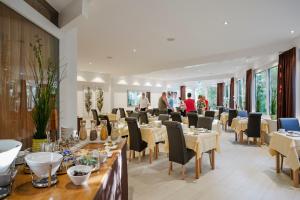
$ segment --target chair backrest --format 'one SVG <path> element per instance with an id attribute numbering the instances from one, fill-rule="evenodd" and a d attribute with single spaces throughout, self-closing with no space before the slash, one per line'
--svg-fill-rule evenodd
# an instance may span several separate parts
<path id="1" fill-rule="evenodd" d="M 120 118 L 125 118 L 126 116 L 126 114 L 124 108 L 119 108 L 120 114 Z"/>
<path id="2" fill-rule="evenodd" d="M 238 111 L 238 112 L 237 116 L 242 117 L 248 117 L 248 112 L 244 110 L 243 111 L 242 110 Z"/>
<path id="3" fill-rule="evenodd" d="M 93 118 L 96 122 L 97 127 L 99 124 L 100 126 L 100 120 L 99 122 L 98 114 L 96 109 L 91 109 L 93 116 Z"/>
<path id="4" fill-rule="evenodd" d="M 153 115 L 158 116 L 159 116 L 159 109 L 157 108 L 153 108 L 152 111 L 152 116 L 155 116 Z"/>
<path id="5" fill-rule="evenodd" d="M 167 128 L 167 132 L 169 145 L 169 161 L 176 162 L 181 164 L 185 164 L 184 163 L 186 159 L 185 157 L 187 152 L 185 140 L 183 133 L 182 127 L 180 123 L 175 121 L 166 121 L 165 123 Z"/>
<path id="6" fill-rule="evenodd" d="M 248 124 L 246 132 L 247 132 L 247 136 L 250 137 L 260 137 L 261 125 L 261 118 L 262 114 L 260 113 L 249 113 L 248 118 Z"/>
<path id="7" fill-rule="evenodd" d="M 139 151 L 139 150 L 141 146 L 142 141 L 141 132 L 138 126 L 137 119 L 133 117 L 126 117 L 125 120 L 126 121 L 128 125 L 129 135 L 130 136 L 129 139 L 130 150 L 134 150 Z"/>
<path id="8" fill-rule="evenodd" d="M 279 128 L 285 129 L 287 131 L 300 131 L 299 122 L 297 118 L 279 118 Z"/>
<path id="9" fill-rule="evenodd" d="M 99 115 L 99 118 L 102 120 L 106 120 L 107 124 L 108 135 L 111 135 L 111 131 L 112 129 L 109 118 L 107 115 Z"/>
<path id="10" fill-rule="evenodd" d="M 235 109 L 229 109 L 228 122 L 228 126 L 231 126 L 232 122 L 233 119 L 237 117 L 237 110 Z"/>
<path id="11" fill-rule="evenodd" d="M 168 114 L 168 111 L 166 110 L 159 110 L 159 113 L 157 114 Z"/>
<path id="12" fill-rule="evenodd" d="M 205 117 L 210 117 L 214 118 L 215 116 L 215 111 L 213 111 L 207 110 L 209 111 L 205 111 Z"/>
<path id="13" fill-rule="evenodd" d="M 162 121 L 162 124 L 165 125 L 164 123 L 165 121 L 169 121 L 169 115 L 167 114 L 160 114 L 158 118 L 158 120 Z"/>
<path id="14" fill-rule="evenodd" d="M 191 112 L 187 113 L 188 120 L 189 126 L 189 127 L 192 126 L 197 127 L 198 119 L 198 114 L 193 112 Z"/>
<path id="15" fill-rule="evenodd" d="M 118 108 L 113 108 L 112 110 L 112 114 L 117 114 Z"/>
<path id="16" fill-rule="evenodd" d="M 199 117 L 198 120 L 197 124 L 197 128 L 204 128 L 210 130 L 212 130 L 212 125 L 214 118 L 210 117 Z"/>
<path id="17" fill-rule="evenodd" d="M 146 111 L 140 111 L 139 114 L 140 124 L 148 124 L 149 123 L 148 116 Z"/>
<path id="18" fill-rule="evenodd" d="M 221 115 L 224 111 L 224 107 L 222 106 L 221 106 L 217 109 L 219 110 L 218 117 L 219 121 L 220 119 Z"/>
<path id="19" fill-rule="evenodd" d="M 176 121 L 181 123 L 182 121 L 181 117 L 181 113 L 179 112 L 173 112 L 172 111 L 171 116 L 172 121 Z"/>

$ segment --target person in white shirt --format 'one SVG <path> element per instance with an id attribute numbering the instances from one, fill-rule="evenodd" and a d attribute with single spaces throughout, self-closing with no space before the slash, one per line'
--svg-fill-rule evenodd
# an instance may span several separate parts
<path id="1" fill-rule="evenodd" d="M 150 104 L 148 99 L 145 95 L 145 93 L 142 93 L 142 96 L 140 100 L 139 105 L 140 111 L 145 111 L 149 108 L 148 107 Z"/>

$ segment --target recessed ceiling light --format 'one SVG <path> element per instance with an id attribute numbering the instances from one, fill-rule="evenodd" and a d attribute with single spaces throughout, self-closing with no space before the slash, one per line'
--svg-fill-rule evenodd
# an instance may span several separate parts
<path id="1" fill-rule="evenodd" d="M 158 84 L 157 82 L 156 87 L 162 87 L 162 86 L 159 82 Z"/>
<path id="2" fill-rule="evenodd" d="M 290 33 L 293 34 L 296 32 L 293 30 L 291 30 Z"/>
<path id="3" fill-rule="evenodd" d="M 228 21 L 224 21 L 224 25 L 228 25 Z"/>
<path id="4" fill-rule="evenodd" d="M 171 42 L 175 41 L 175 38 L 170 37 L 166 39 L 168 40 L 167 41 Z"/>
<path id="5" fill-rule="evenodd" d="M 136 53 L 137 50 L 135 49 L 131 50 L 134 52 L 132 53 Z"/>
<path id="6" fill-rule="evenodd" d="M 132 85 L 139 86 L 140 86 L 140 83 L 137 81 L 135 81 L 135 83 L 134 81 Z"/>
<path id="7" fill-rule="evenodd" d="M 92 63 L 93 62 L 89 62 L 90 66 Z"/>
<path id="8" fill-rule="evenodd" d="M 109 59 L 112 59 L 112 56 L 108 56 L 105 58 Z"/>

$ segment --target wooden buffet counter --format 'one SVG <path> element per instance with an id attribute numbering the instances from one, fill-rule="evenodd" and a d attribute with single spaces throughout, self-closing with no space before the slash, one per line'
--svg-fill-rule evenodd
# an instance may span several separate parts
<path id="1" fill-rule="evenodd" d="M 48 199 L 54 200 L 81 199 L 79 200 L 91 199 L 108 200 L 113 199 L 128 200 L 128 183 L 126 149 L 126 140 L 120 142 L 118 149 L 113 151 L 113 156 L 107 160 L 104 164 L 101 164 L 100 170 L 92 173 L 88 181 L 88 184 L 84 186 L 76 186 L 72 183 L 67 174 L 62 175 L 58 175 L 58 183 L 50 188 L 33 188 L 31 181 L 31 175 L 25 174 L 20 169 L 13 185 L 13 192 L 6 198 L 10 200 L 16 199 L 25 200 L 29 199 L 32 200 L 42 200 Z M 104 144 L 89 144 L 83 148 L 86 149 L 99 149 Z"/>

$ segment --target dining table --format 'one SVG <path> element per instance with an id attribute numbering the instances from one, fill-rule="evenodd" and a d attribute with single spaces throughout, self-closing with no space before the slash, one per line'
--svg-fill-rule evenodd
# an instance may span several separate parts
<path id="1" fill-rule="evenodd" d="M 208 152 L 211 154 L 210 161 L 212 170 L 213 169 L 215 169 L 215 152 L 220 152 L 220 135 L 218 132 L 209 130 L 205 130 L 203 129 L 199 131 L 196 130 L 198 129 L 192 129 L 183 127 L 183 131 L 186 145 L 186 148 L 193 150 L 195 153 L 195 178 L 198 179 L 201 172 L 202 154 Z M 165 140 L 165 151 L 168 152 L 169 148 L 168 137 L 166 137 Z"/>
<path id="2" fill-rule="evenodd" d="M 293 179 L 293 183 L 295 187 L 299 187 L 299 172 L 300 164 L 299 160 L 300 152 L 300 132 L 274 132 L 271 137 L 269 148 L 269 151 L 272 156 L 276 156 L 276 172 L 279 173 L 281 172 L 280 162 L 280 158 L 286 157 L 286 162 L 285 162 L 291 169 L 292 170 L 291 177 Z"/>
<path id="3" fill-rule="evenodd" d="M 246 117 L 235 117 L 237 118 L 233 118 L 232 122 L 231 127 L 235 132 L 236 138 L 235 136 L 236 142 L 238 137 L 239 137 L 239 142 L 242 143 L 243 143 L 243 132 L 247 129 L 248 125 L 248 118 Z M 265 134 L 268 134 L 269 133 L 269 129 L 267 120 L 263 119 L 261 119 L 261 130 L 260 134 L 261 144 L 265 144 L 264 143 Z"/>

